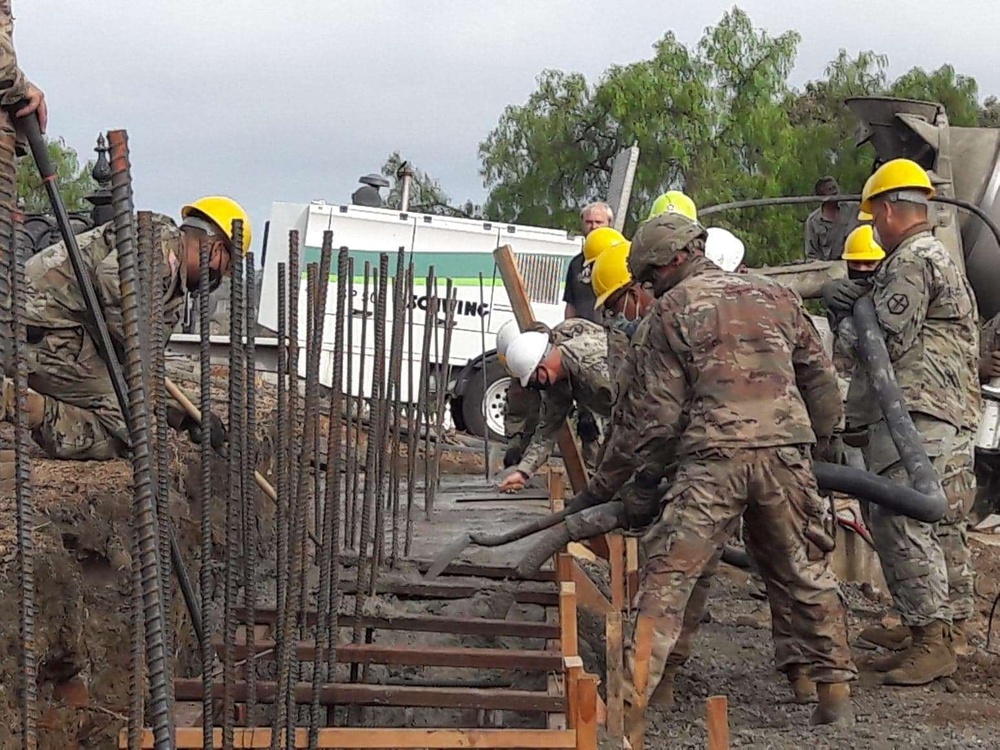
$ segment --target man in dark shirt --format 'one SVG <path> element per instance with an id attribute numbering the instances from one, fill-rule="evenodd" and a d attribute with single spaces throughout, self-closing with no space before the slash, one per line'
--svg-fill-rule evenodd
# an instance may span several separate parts
<path id="1" fill-rule="evenodd" d="M 601 322 L 594 308 L 596 301 L 589 278 L 584 273 L 584 256 L 582 250 L 569 264 L 566 279 L 563 299 L 566 304 L 565 318 L 583 318 L 596 323 Z M 587 204 L 581 212 L 582 229 L 585 236 L 598 227 L 611 226 L 613 221 L 613 212 L 608 204 L 601 202 Z"/>

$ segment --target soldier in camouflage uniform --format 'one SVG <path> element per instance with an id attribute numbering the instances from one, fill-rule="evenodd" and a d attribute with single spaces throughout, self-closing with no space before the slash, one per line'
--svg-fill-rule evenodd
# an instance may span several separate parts
<path id="1" fill-rule="evenodd" d="M 5 111 L 17 104 L 25 102 L 14 114 L 18 117 L 23 117 L 33 112 L 37 112 L 42 132 L 45 132 L 47 121 L 47 106 L 43 92 L 28 80 L 19 67 L 13 43 L 13 18 L 10 0 L 0 0 L 0 104 Z M 12 128 L 8 117 L 4 116 L 3 128 L 9 132 Z"/>
<path id="2" fill-rule="evenodd" d="M 871 293 L 898 385 L 928 455 L 934 463 L 949 505 L 945 518 L 931 525 L 872 506 L 870 524 L 886 580 L 903 623 L 899 641 L 912 634 L 909 648 L 876 662 L 875 668 L 885 672 L 885 684 L 922 685 L 956 671 L 955 649 L 965 650 L 967 620 L 974 614 L 973 576 L 963 521 L 974 500 L 973 446 L 979 415 L 977 370 L 979 349 L 975 299 L 970 285 L 928 224 L 928 199 L 935 192 L 926 173 L 913 161 L 898 158 L 881 166 L 866 184 L 861 209 L 873 215 L 875 230 L 888 256 L 870 282 L 849 279 L 829 283 L 823 293 L 834 316 L 846 317 L 862 294 Z M 848 396 L 847 414 L 852 427 L 867 427 L 866 463 L 869 470 L 906 484 L 908 478 L 867 378 L 853 378 Z"/>
<path id="3" fill-rule="evenodd" d="M 522 458 L 515 470 L 501 483 L 500 490 L 505 491 L 520 489 L 545 463 L 551 455 L 555 446 L 559 430 L 570 415 L 575 404 L 579 412 L 589 411 L 599 418 L 609 418 L 613 399 L 608 372 L 607 340 L 602 327 L 582 319 L 570 319 L 554 327 L 549 338 L 549 354 L 526 373 L 518 372 L 515 362 L 514 352 L 517 341 L 508 351 L 508 368 L 521 379 L 523 386 L 539 388 L 542 392 L 542 405 L 540 421 Z M 556 376 L 542 383 L 534 374 L 553 354 L 559 361 L 552 369 Z"/>
<path id="4" fill-rule="evenodd" d="M 846 236 L 856 225 L 856 204 L 849 203 L 839 204 L 835 201 L 825 201 L 822 206 L 811 213 L 806 220 L 804 232 L 805 256 L 806 260 L 840 260 Z M 818 180 L 814 189 L 817 196 L 832 196 L 839 193 L 839 187 L 835 178 L 827 176 Z"/>
<path id="5" fill-rule="evenodd" d="M 26 262 L 26 322 L 28 329 L 28 390 L 25 398 L 27 421 L 34 439 L 52 459 L 105 460 L 125 455 L 129 445 L 129 433 L 118 404 L 107 368 L 94 343 L 90 318 L 63 242 L 41 251 Z M 198 286 L 200 243 L 210 243 L 212 286 L 213 290 L 230 267 L 232 219 L 244 219 L 244 248 L 251 242 L 246 212 L 230 198 L 206 197 L 183 208 L 184 221 L 179 229 L 167 216 L 154 215 L 156 243 L 154 251 L 162 254 L 165 340 L 181 317 L 184 290 Z M 82 259 L 103 307 L 109 329 L 116 344 L 124 343 L 121 290 L 114 227 L 109 223 L 77 236 Z M 187 430 L 194 441 L 201 439 L 198 425 L 176 405 L 170 405 L 169 421 L 176 430 Z M 3 383 L 0 419 L 12 420 L 16 394 L 10 379 Z M 212 441 L 218 448 L 225 439 L 221 422 L 212 415 Z"/>
<path id="6" fill-rule="evenodd" d="M 597 502 L 611 499 L 632 475 L 640 492 L 624 501 L 632 527 L 649 527 L 643 539 L 645 554 L 636 627 L 629 655 L 634 680 L 626 726 L 634 746 L 643 737 L 645 708 L 660 682 L 684 626 L 686 608 L 696 583 L 744 518 L 752 553 L 766 582 L 772 606 L 778 668 L 784 671 L 804 670 L 820 689 L 814 724 L 849 720 L 851 713 L 848 683 L 857 674 L 846 641 L 845 613 L 830 564 L 833 528 L 828 505 L 820 498 L 812 471 L 810 449 L 818 439 L 827 445 L 842 411 L 834 370 L 798 298 L 792 292 L 751 275 L 727 274 L 699 254 L 706 230 L 683 217 L 667 216 L 649 221 L 634 238 L 628 264 L 636 281 L 651 285 L 659 300 L 635 331 L 626 365 L 618 377 L 622 385 L 615 409 L 615 421 L 602 463 L 586 490 Z M 666 468 L 677 461 L 676 478 L 664 498 L 657 489 Z M 648 670 L 636 669 L 636 658 L 649 659 Z"/>

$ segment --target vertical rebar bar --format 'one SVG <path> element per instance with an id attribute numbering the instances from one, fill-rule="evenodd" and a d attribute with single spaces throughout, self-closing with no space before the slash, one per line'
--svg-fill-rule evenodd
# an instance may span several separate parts
<path id="1" fill-rule="evenodd" d="M 209 415 L 212 407 L 211 394 L 210 301 L 209 297 L 210 277 L 210 248 L 207 241 L 201 241 L 199 257 L 199 299 L 200 409 L 202 416 L 200 440 L 200 461 L 201 565 L 200 576 L 201 602 L 201 633 L 200 644 L 203 691 L 202 710 L 203 732 L 203 744 L 206 749 L 214 747 L 213 731 L 214 719 L 212 689 L 215 654 L 210 638 L 210 626 L 209 615 L 212 603 L 213 557 L 213 533 L 211 511 L 213 503 L 212 490 L 213 458 Z"/>
<path id="2" fill-rule="evenodd" d="M 484 424 L 484 479 L 489 480 L 490 472 L 489 462 L 490 458 L 490 432 L 487 396 L 488 382 L 485 354 L 487 350 L 486 337 L 486 327 L 484 277 L 481 270 L 478 275 L 479 285 L 479 307 L 477 311 L 480 322 L 481 345 L 483 354 L 481 369 L 483 389 L 483 398 L 481 406 L 483 410 Z"/>
<path id="3" fill-rule="evenodd" d="M 152 222 L 152 215 L 141 211 L 138 215 L 140 235 L 150 230 L 143 228 L 151 224 L 152 237 L 150 301 L 151 309 L 152 393 L 156 430 L 157 515 L 161 561 L 161 582 L 165 612 L 164 627 L 164 637 L 172 656 L 166 660 L 168 683 L 173 684 L 173 621 L 171 563 L 172 520 L 170 514 L 170 481 L 169 468 L 170 432 L 167 420 L 167 404 L 165 358 L 166 333 L 164 329 L 164 286 L 165 262 L 162 248 L 164 242 L 162 225 Z"/>
<path id="4" fill-rule="evenodd" d="M 414 315 L 416 304 L 414 292 L 415 284 L 415 265 L 411 262 L 408 267 L 407 280 L 407 306 L 408 368 L 407 425 L 407 476 L 406 481 L 407 491 L 406 526 L 404 549 L 404 556 L 410 556 L 413 539 L 413 510 L 415 498 L 415 485 L 417 440 L 419 428 L 419 417 L 418 404 L 414 396 L 414 386 L 416 378 L 414 367 Z"/>
<path id="5" fill-rule="evenodd" d="M 328 291 L 333 248 L 332 241 L 333 231 L 325 230 L 323 237 L 319 273 L 317 281 L 316 309 L 311 311 L 314 317 L 314 331 L 318 332 L 316 368 L 319 368 L 322 361 L 322 349 Z M 320 422 L 318 418 L 312 425 L 316 434 L 313 438 L 317 447 L 315 464 L 313 493 L 315 537 L 321 539 L 322 513 L 321 503 L 323 474 L 318 469 L 324 459 L 319 433 Z"/>
<path id="6" fill-rule="evenodd" d="M 170 694 L 174 686 L 166 681 L 165 661 L 168 657 L 163 628 L 164 606 L 160 584 L 159 549 L 149 450 L 150 434 L 147 411 L 148 398 L 142 349 L 139 333 L 138 284 L 135 262 L 135 242 L 127 135 L 123 130 L 109 132 L 112 158 L 112 196 L 115 218 L 116 247 L 118 255 L 130 409 L 131 456 L 133 469 L 133 498 L 136 508 L 138 527 L 133 530 L 139 537 L 147 659 L 150 685 L 150 711 L 156 748 L 171 748 L 174 742 L 170 709 Z"/>
<path id="7" fill-rule="evenodd" d="M 372 561 L 369 582 L 369 595 L 375 596 L 377 576 L 384 558 L 386 491 L 387 434 L 389 418 L 389 402 L 391 391 L 392 368 L 386 366 L 387 348 L 386 327 L 388 300 L 389 255 L 382 252 L 380 256 L 378 297 L 378 308 L 376 312 L 376 348 L 375 357 L 381 364 L 379 388 L 381 397 L 377 403 L 377 417 L 373 416 L 373 424 L 375 431 L 375 472 L 374 527 L 372 531 Z"/>
<path id="8" fill-rule="evenodd" d="M 35 603 L 34 542 L 35 514 L 31 483 L 30 446 L 30 431 L 28 427 L 25 400 L 28 383 L 25 302 L 26 289 L 23 262 L 16 245 L 19 212 L 14 208 L 11 196 L 4 195 L 2 210 L 10 221 L 0 224 L 0 248 L 4 250 L 7 277 L 10 283 L 11 324 L 13 375 L 15 394 L 15 484 L 17 551 L 17 573 L 19 590 L 20 668 L 18 683 L 22 748 L 36 750 L 38 746 L 37 727 L 38 716 L 37 697 L 38 688 L 35 643 Z"/>
<path id="9" fill-rule="evenodd" d="M 424 320 L 424 332 L 421 373 L 421 392 L 424 451 L 423 461 L 424 467 L 424 502 L 425 516 L 430 520 L 433 510 L 433 500 L 430 477 L 431 473 L 431 447 L 430 443 L 431 425 L 430 385 L 432 349 L 432 339 L 438 338 L 436 332 L 438 308 L 437 286 L 433 265 L 428 268 L 427 281 L 426 308 Z"/>
<path id="10" fill-rule="evenodd" d="M 436 424 L 434 440 L 435 446 L 434 459 L 432 467 L 433 477 L 432 485 L 433 489 L 431 497 L 435 499 L 440 482 L 440 468 L 443 450 L 444 418 L 447 394 L 447 387 L 450 376 L 450 366 L 449 362 L 452 337 L 455 323 L 455 314 L 457 306 L 457 292 L 454 288 L 452 278 L 447 278 L 446 283 L 446 308 L 443 339 L 439 360 L 436 396 Z"/>
<path id="11" fill-rule="evenodd" d="M 288 372 L 287 309 L 287 270 L 284 262 L 277 265 L 278 301 L 277 335 L 278 339 L 277 420 L 278 437 L 274 452 L 276 465 L 277 494 L 276 587 L 276 602 L 277 626 L 274 630 L 276 645 L 276 661 L 280 665 L 284 664 L 287 644 L 284 638 L 284 625 L 287 618 L 288 556 L 288 526 L 289 500 L 287 450 L 291 438 L 290 421 L 287 409 L 287 390 L 286 385 Z M 279 672 L 270 750 L 277 750 L 280 731 L 284 724 L 284 711 L 283 684 L 279 666 Z M 298 252 L 298 233 L 291 232 L 289 238 L 289 257 Z"/>
<path id="12" fill-rule="evenodd" d="M 400 541 L 400 466 L 399 457 L 400 437 L 401 377 L 403 353 L 403 339 L 406 317 L 405 295 L 407 287 L 404 268 L 405 262 L 405 247 L 400 247 L 397 254 L 396 272 L 393 281 L 393 320 L 389 383 L 391 390 L 391 428 L 388 452 L 390 468 L 389 499 L 392 517 L 391 556 L 390 561 L 393 568 L 398 564 Z"/>
<path id="13" fill-rule="evenodd" d="M 371 271 L 370 261 L 365 261 L 364 268 L 362 313 L 362 327 L 360 339 L 360 364 L 359 368 L 358 395 L 356 401 L 356 427 L 355 454 L 353 465 L 348 467 L 348 473 L 351 480 L 350 498 L 352 505 L 352 520 L 353 526 L 350 532 L 352 540 L 351 548 L 359 550 L 359 563 L 361 550 L 359 544 L 361 515 L 360 511 L 362 500 L 359 490 L 360 474 L 359 462 L 360 454 L 365 388 L 365 367 L 367 356 L 367 334 L 369 319 L 369 283 Z M 366 477 L 370 467 L 365 466 Z"/>
<path id="14" fill-rule="evenodd" d="M 233 254 L 231 261 L 230 300 L 228 415 L 230 436 L 228 458 L 228 490 L 225 508 L 225 536 L 226 558 L 223 627 L 223 747 L 230 748 L 234 740 L 235 704 L 235 653 L 237 625 L 236 618 L 237 595 L 240 582 L 237 569 L 240 529 L 239 515 L 242 496 L 243 468 L 242 451 L 245 390 L 243 269 L 244 259 L 241 251 Z M 243 221 L 235 220 L 232 226 L 232 246 L 239 249 L 243 246 Z"/>
<path id="15" fill-rule="evenodd" d="M 7 129 L 0 132 L 0 255 L 3 259 L 0 263 L 0 372 L 14 367 L 13 338 L 12 282 L 11 278 L 14 260 L 13 256 L 17 251 L 18 230 L 14 226 L 14 214 L 20 210 L 17 206 L 17 158 L 15 154 L 16 144 L 16 136 L 12 130 Z"/>
<path id="16" fill-rule="evenodd" d="M 354 448 L 353 433 L 354 418 L 352 402 L 353 370 L 354 355 L 353 342 L 354 298 L 355 294 L 354 279 L 354 259 L 348 255 L 347 266 L 348 281 L 346 321 L 346 364 L 345 409 L 346 423 L 344 435 L 344 447 L 346 463 L 344 482 L 345 491 L 344 504 L 344 513 L 342 521 L 344 538 L 344 548 L 352 549 L 351 531 L 353 524 L 350 482 L 354 464 L 353 457 Z M 347 252 L 348 248 L 342 247 L 340 252 Z"/>
<path id="17" fill-rule="evenodd" d="M 355 602 L 355 617 L 360 618 L 364 608 L 368 580 L 373 573 L 368 570 L 375 567 L 375 559 L 372 520 L 373 507 L 375 503 L 375 486 L 378 481 L 378 451 L 379 437 L 377 432 L 381 419 L 382 388 L 384 368 L 385 294 L 377 294 L 374 315 L 374 350 L 370 425 L 366 448 L 364 494 L 361 511 L 361 521 Z M 380 270 L 378 281 L 380 288 L 384 284 L 389 258 L 383 254 L 380 258 Z M 354 643 L 361 643 L 362 631 L 361 623 L 356 623 L 353 632 Z M 357 679 L 357 665 L 352 665 L 352 679 Z"/>
<path id="18" fill-rule="evenodd" d="M 244 317 L 246 341 L 245 363 L 246 369 L 246 408 L 241 453 L 243 464 L 241 475 L 243 521 L 244 577 L 244 607 L 246 611 L 245 628 L 248 658 L 246 669 L 247 695 L 247 724 L 256 727 L 255 717 L 257 698 L 257 669 L 255 639 L 255 620 L 257 577 L 257 507 L 258 491 L 253 476 L 257 466 L 256 377 L 255 339 L 256 335 L 256 273 L 254 253 L 247 250 L 245 266 L 245 313 Z"/>

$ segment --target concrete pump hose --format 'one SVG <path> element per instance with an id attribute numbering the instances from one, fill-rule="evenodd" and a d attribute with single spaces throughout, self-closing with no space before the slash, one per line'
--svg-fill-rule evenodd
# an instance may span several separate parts
<path id="1" fill-rule="evenodd" d="M 857 335 L 857 350 L 886 421 L 891 437 L 910 478 L 913 488 L 927 497 L 926 518 L 914 517 L 930 522 L 939 520 L 947 510 L 947 502 L 939 478 L 924 448 L 922 440 L 912 421 L 895 378 L 873 301 L 869 296 L 863 296 L 856 301 L 853 311 L 853 319 Z"/>

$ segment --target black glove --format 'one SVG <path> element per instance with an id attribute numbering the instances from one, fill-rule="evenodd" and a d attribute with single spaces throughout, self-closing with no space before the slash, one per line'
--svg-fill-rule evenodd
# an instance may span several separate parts
<path id="1" fill-rule="evenodd" d="M 220 453 L 228 441 L 228 436 L 225 428 L 220 418 L 213 413 L 209 413 L 210 442 L 213 449 Z M 192 442 L 196 444 L 201 444 L 201 424 L 192 418 L 188 417 L 182 424 L 180 429 L 187 432 Z"/>
<path id="2" fill-rule="evenodd" d="M 603 503 L 601 499 L 597 497 L 586 488 L 573 497 L 566 507 L 572 514 Z"/>
<path id="3" fill-rule="evenodd" d="M 851 314 L 855 302 L 862 296 L 868 292 L 871 287 L 869 282 L 864 280 L 840 279 L 827 282 L 821 289 L 823 300 L 828 310 L 839 316 L 847 316 Z"/>
<path id="4" fill-rule="evenodd" d="M 504 452 L 503 462 L 503 466 L 505 469 L 516 465 L 520 462 L 523 455 L 523 450 L 518 446 L 511 446 Z"/>
<path id="5" fill-rule="evenodd" d="M 581 411 L 578 417 L 577 424 L 578 435 L 582 443 L 590 443 L 597 442 L 600 438 L 600 430 L 593 414 L 588 411 Z"/>
<path id="6" fill-rule="evenodd" d="M 656 521 L 660 514 L 664 492 L 660 487 L 659 478 L 639 472 L 631 486 L 626 486 L 620 494 L 624 505 L 629 529 L 634 530 L 644 529 Z"/>

